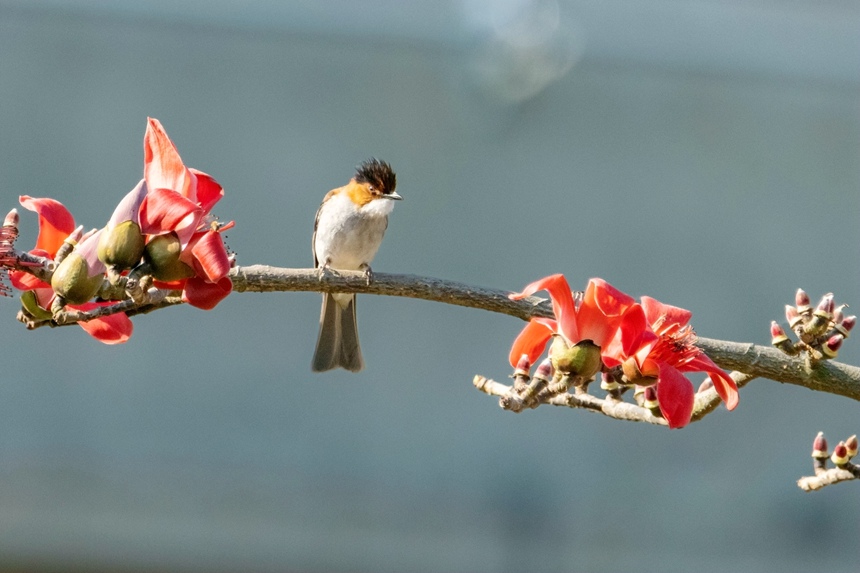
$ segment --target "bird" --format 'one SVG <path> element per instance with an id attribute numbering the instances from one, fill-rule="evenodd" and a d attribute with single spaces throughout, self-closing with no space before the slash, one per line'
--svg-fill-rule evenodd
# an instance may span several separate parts
<path id="1" fill-rule="evenodd" d="M 373 158 L 358 164 L 354 175 L 346 185 L 329 191 L 325 196 L 316 214 L 312 243 L 315 268 L 319 271 L 321 281 L 329 269 L 363 271 L 369 285 L 372 280 L 371 263 L 382 242 L 395 201 L 403 199 L 396 191 L 396 176 L 389 163 Z M 312 363 L 312 372 L 323 372 L 340 367 L 353 372 L 361 371 L 364 364 L 359 342 L 356 318 L 356 298 L 354 293 L 323 293 L 319 331 Z"/>

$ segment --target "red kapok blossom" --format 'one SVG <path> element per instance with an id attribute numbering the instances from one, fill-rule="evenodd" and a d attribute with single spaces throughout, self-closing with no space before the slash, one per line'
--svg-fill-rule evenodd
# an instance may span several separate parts
<path id="1" fill-rule="evenodd" d="M 140 209 L 141 230 L 148 236 L 175 232 L 184 247 L 212 209 L 224 194 L 221 186 L 209 175 L 185 166 L 175 147 L 158 119 L 149 118 L 144 140 L 144 177 L 148 191 Z"/>
<path id="2" fill-rule="evenodd" d="M 224 194 L 223 188 L 208 174 L 185 166 L 175 146 L 158 120 L 149 118 L 144 141 L 144 177 L 148 191 L 140 207 L 141 230 L 148 235 L 159 235 L 174 232 L 178 238 L 182 249 L 179 259 L 194 270 L 196 276 L 173 285 L 183 290 L 183 299 L 193 306 L 207 310 L 212 308 L 232 291 L 232 283 L 227 276 L 231 262 L 220 233 L 233 225 L 225 225 L 216 230 L 207 226 L 207 218 L 211 210 Z"/>
<path id="3" fill-rule="evenodd" d="M 612 360 L 616 363 L 632 361 L 642 376 L 657 379 L 656 390 L 662 414 L 672 428 L 684 427 L 689 422 L 692 412 L 695 392 L 691 383 L 683 373 L 700 371 L 708 373 L 715 389 L 730 411 L 738 404 L 738 391 L 734 381 L 695 345 L 696 337 L 688 323 L 692 313 L 684 309 L 664 304 L 650 297 L 642 297 L 641 306 L 632 309 L 626 318 L 635 323 L 645 323 L 651 328 L 635 335 L 635 328 L 620 329 L 618 336 L 612 345 Z"/>
<path id="4" fill-rule="evenodd" d="M 20 196 L 19 201 L 23 207 L 37 213 L 39 217 L 39 233 L 35 247 L 30 253 L 53 259 L 61 245 L 75 229 L 74 219 L 68 210 L 58 201 L 48 198 L 34 198 L 27 196 Z M 133 330 L 133 325 L 125 313 L 117 313 L 112 315 L 95 319 L 85 323 L 78 323 L 85 331 L 98 340 L 107 344 L 118 344 L 128 340 Z M 9 271 L 10 280 L 14 286 L 20 290 L 33 290 L 38 304 L 46 310 L 50 309 L 55 294 L 51 286 L 29 274 L 21 271 Z M 70 305 L 73 309 L 86 310 L 112 303 L 106 302 L 98 303 L 88 302 L 80 305 Z M 94 265 L 99 263 L 96 258 Z"/>
<path id="5" fill-rule="evenodd" d="M 596 278 L 590 280 L 580 304 L 575 303 L 571 289 L 564 276 L 559 273 L 539 280 L 528 285 L 522 292 L 510 295 L 510 299 L 517 300 L 530 296 L 541 290 L 545 290 L 549 293 L 553 306 L 554 319 L 535 318 L 530 321 L 514 342 L 509 357 L 511 365 L 515 367 L 517 362 L 524 353 L 532 363 L 545 351 L 546 345 L 553 334 L 562 335 L 569 344 L 573 345 L 585 340 L 590 340 L 602 349 L 615 337 L 618 330 L 624 323 L 623 318 L 628 309 L 635 304 L 634 299 L 615 288 L 602 279 Z"/>

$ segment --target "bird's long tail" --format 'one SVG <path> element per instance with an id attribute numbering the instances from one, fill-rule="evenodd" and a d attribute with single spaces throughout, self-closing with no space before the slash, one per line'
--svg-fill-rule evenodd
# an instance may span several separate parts
<path id="1" fill-rule="evenodd" d="M 317 373 L 340 367 L 353 372 L 360 371 L 364 366 L 363 360 L 359 343 L 356 318 L 356 295 L 338 295 L 339 301 L 331 293 L 324 293 L 320 319 L 320 328 L 312 364 L 312 370 Z"/>

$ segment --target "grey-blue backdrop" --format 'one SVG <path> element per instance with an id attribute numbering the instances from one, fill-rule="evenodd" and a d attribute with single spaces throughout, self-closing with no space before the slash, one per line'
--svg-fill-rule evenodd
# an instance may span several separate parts
<path id="1" fill-rule="evenodd" d="M 0 1 L 0 209 L 12 209 L 19 194 L 57 197 L 87 226 L 100 226 L 142 174 L 142 139 L 147 115 L 161 119 L 187 164 L 215 175 L 227 191 L 215 214 L 238 222 L 227 238 L 240 263 L 308 267 L 313 216 L 324 192 L 347 181 L 356 162 L 375 155 L 395 165 L 402 195 L 374 267 L 381 271 L 422 274 L 514 290 L 541 276 L 563 271 L 575 286 L 599 275 L 633 295 L 646 294 L 692 310 L 699 335 L 767 344 L 769 320 L 781 318 L 797 287 L 860 307 L 860 36 L 860 15 L 854 3 L 604 2 L 236 2 Z M 810 471 L 810 441 L 820 429 L 834 441 L 860 431 L 856 402 L 760 380 L 743 391 L 738 409 L 673 432 L 550 407 L 514 416 L 471 387 L 472 375 L 507 376 L 506 351 L 522 324 L 508 317 L 414 300 L 361 296 L 359 321 L 367 368 L 359 374 L 309 372 L 319 310 L 318 294 L 231 295 L 213 313 L 178 307 L 135 319 L 133 340 L 121 347 L 103 347 L 75 328 L 27 330 L 15 322 L 16 300 L 0 299 L 0 337 L 4 363 L 0 391 L 0 568 L 209 571 L 808 571 L 854 571 L 860 500 L 852 484 L 803 495 L 793 482 Z M 21 247 L 35 239 L 35 216 L 24 212 Z M 851 339 L 839 358 L 858 365 L 860 352 Z"/>

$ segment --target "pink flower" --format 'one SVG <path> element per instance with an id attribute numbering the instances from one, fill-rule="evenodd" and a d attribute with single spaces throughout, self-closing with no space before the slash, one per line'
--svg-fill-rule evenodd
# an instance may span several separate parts
<path id="1" fill-rule="evenodd" d="M 39 232 L 35 247 L 30 253 L 53 259 L 62 244 L 75 229 L 74 218 L 60 202 L 49 198 L 34 198 L 27 196 L 20 196 L 19 201 L 24 208 L 36 212 L 39 218 Z M 126 342 L 132 334 L 133 325 L 125 313 L 118 313 L 109 316 L 78 323 L 85 331 L 98 340 L 106 344 L 116 344 Z M 50 285 L 25 272 L 9 270 L 10 280 L 15 287 L 21 290 L 33 290 L 38 305 L 46 310 L 50 310 L 55 294 Z M 89 264 L 93 258 L 92 267 L 97 271 L 104 268 L 95 255 L 95 246 L 99 237 L 94 236 L 91 244 L 81 252 L 87 254 Z M 83 304 L 68 305 L 72 308 L 85 311 L 111 302 L 88 302 Z"/>
<path id="2" fill-rule="evenodd" d="M 571 290 L 564 276 L 559 273 L 539 280 L 528 285 L 522 292 L 510 295 L 510 299 L 517 300 L 530 296 L 541 290 L 546 290 L 549 294 L 553 307 L 554 319 L 535 318 L 530 321 L 513 343 L 509 358 L 511 364 L 514 368 L 524 353 L 533 364 L 544 351 L 549 340 L 554 334 L 561 335 L 571 346 L 588 339 L 603 350 L 616 335 L 619 328 L 625 326 L 624 315 L 635 302 L 633 298 L 618 290 L 602 279 L 596 278 L 590 280 L 581 303 L 576 305 Z"/>
<path id="3" fill-rule="evenodd" d="M 182 161 L 175 146 L 158 120 L 149 118 L 144 140 L 144 177 L 147 193 L 140 206 L 140 220 L 142 233 L 150 236 L 175 233 L 181 246 L 180 260 L 195 270 L 195 276 L 171 284 L 183 290 L 183 299 L 194 307 L 212 309 L 232 291 L 232 281 L 227 277 L 231 262 L 220 234 L 229 224 L 215 230 L 206 225 L 211 210 L 224 194 L 222 187 L 209 175 L 186 167 Z"/>
<path id="4" fill-rule="evenodd" d="M 633 309 L 627 317 L 631 323 L 630 328 L 620 330 L 610 349 L 611 358 L 607 361 L 609 366 L 624 364 L 626 373 L 631 369 L 635 370 L 639 380 L 656 379 L 656 392 L 662 414 L 672 428 L 680 428 L 689 423 L 693 409 L 695 392 L 691 383 L 683 373 L 690 372 L 707 372 L 715 389 L 730 411 L 738 405 L 738 389 L 732 378 L 720 368 L 695 345 L 696 337 L 689 323 L 692 313 L 687 310 L 664 304 L 650 297 L 642 297 L 640 305 Z M 646 325 L 646 329 L 637 330 L 636 324 Z"/>

